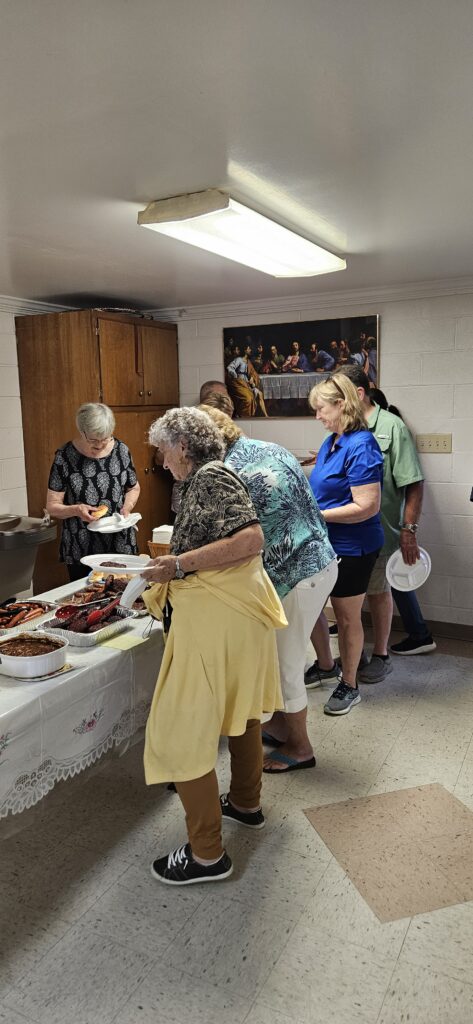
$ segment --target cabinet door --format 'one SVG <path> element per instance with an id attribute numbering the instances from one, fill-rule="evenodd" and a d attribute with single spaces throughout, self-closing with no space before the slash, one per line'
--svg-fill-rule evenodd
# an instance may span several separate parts
<path id="1" fill-rule="evenodd" d="M 143 369 L 140 338 L 135 324 L 102 318 L 98 318 L 97 322 L 99 343 L 103 402 L 110 406 L 136 406 L 144 403 Z"/>
<path id="2" fill-rule="evenodd" d="M 55 450 L 76 435 L 75 414 L 81 403 L 100 401 L 100 374 L 97 342 L 89 309 L 65 313 L 18 317 L 16 323 L 29 515 L 41 518 L 45 504 L 49 473 Z M 38 547 L 34 576 L 34 592 L 39 593 L 65 583 L 68 577 L 63 564 L 59 562 L 59 540 L 62 524 L 58 522 L 58 540 Z"/>
<path id="3" fill-rule="evenodd" d="M 148 553 L 147 541 L 152 539 L 152 530 L 156 526 L 169 521 L 172 478 L 169 473 L 154 466 L 154 450 L 147 441 L 148 432 L 152 422 L 166 410 L 131 411 L 115 409 L 116 424 L 115 435 L 128 445 L 132 456 L 141 490 L 135 510 L 142 515 L 142 520 L 138 525 L 138 542 L 140 553 Z"/>
<path id="4" fill-rule="evenodd" d="M 179 404 L 178 362 L 177 339 L 176 329 L 174 325 L 168 327 L 144 326 L 137 328 L 141 339 L 145 394 L 144 400 L 147 405 L 162 405 L 173 406 Z"/>

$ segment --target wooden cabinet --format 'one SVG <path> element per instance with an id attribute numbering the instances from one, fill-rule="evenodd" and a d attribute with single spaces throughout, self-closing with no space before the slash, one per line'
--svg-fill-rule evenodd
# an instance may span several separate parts
<path id="1" fill-rule="evenodd" d="M 175 405 L 179 401 L 176 349 L 176 330 L 174 325 L 158 326 L 147 323 L 126 323 L 98 316 L 95 325 L 99 346 L 102 388 L 102 400 L 112 407 Z"/>
<path id="2" fill-rule="evenodd" d="M 175 355 L 176 349 L 176 329 L 173 325 L 171 329 L 163 326 L 155 328 L 144 325 L 139 328 L 139 334 L 142 357 L 144 401 L 147 406 L 168 404 L 177 405 L 179 401 L 178 367 Z M 174 396 L 171 401 L 170 395 Z"/>
<path id="3" fill-rule="evenodd" d="M 17 317 L 16 324 L 29 514 L 36 516 L 43 514 L 49 473 L 55 450 L 75 435 L 75 412 L 82 403 L 102 401 L 113 408 L 116 419 L 116 436 L 127 444 L 132 454 L 141 488 L 140 498 L 136 508 L 142 515 L 138 537 L 140 550 L 146 552 L 153 527 L 169 520 L 172 481 L 168 473 L 154 466 L 153 452 L 147 441 L 149 428 L 154 419 L 179 402 L 178 385 L 177 334 L 175 325 L 92 309 L 53 314 Z M 40 547 L 34 575 L 34 589 L 36 593 L 67 581 L 67 572 L 59 562 L 58 541 Z"/>

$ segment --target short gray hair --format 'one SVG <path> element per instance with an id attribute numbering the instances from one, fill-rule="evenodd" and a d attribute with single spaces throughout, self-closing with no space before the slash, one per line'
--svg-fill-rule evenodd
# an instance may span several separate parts
<path id="1" fill-rule="evenodd" d="M 221 432 L 206 413 L 194 407 L 181 407 L 169 410 L 152 424 L 149 433 L 149 442 L 154 446 L 159 447 L 164 446 L 172 448 L 181 442 L 185 445 L 193 468 L 198 468 L 206 463 L 214 460 L 223 461 L 226 448 Z"/>
<path id="2" fill-rule="evenodd" d="M 81 405 L 76 414 L 76 424 L 79 431 L 87 436 L 101 440 L 112 435 L 115 427 L 115 418 L 113 412 L 107 405 L 100 403 L 86 403 Z"/>

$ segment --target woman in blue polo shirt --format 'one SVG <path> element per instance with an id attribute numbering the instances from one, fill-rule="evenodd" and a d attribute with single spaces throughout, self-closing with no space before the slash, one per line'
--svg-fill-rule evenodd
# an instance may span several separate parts
<path id="1" fill-rule="evenodd" d="M 336 374 L 331 378 L 315 386 L 310 393 L 309 402 L 317 417 L 330 432 L 320 448 L 315 466 L 310 478 L 310 485 L 327 524 L 330 541 L 339 558 L 339 575 L 331 599 L 338 626 L 339 644 L 342 666 L 342 679 L 324 707 L 325 713 L 335 715 L 345 714 L 361 700 L 356 681 L 356 674 L 363 647 L 362 606 L 371 573 L 384 540 L 379 511 L 380 507 L 383 465 L 383 456 L 376 440 L 367 427 L 359 397 L 354 385 L 345 375 Z"/>

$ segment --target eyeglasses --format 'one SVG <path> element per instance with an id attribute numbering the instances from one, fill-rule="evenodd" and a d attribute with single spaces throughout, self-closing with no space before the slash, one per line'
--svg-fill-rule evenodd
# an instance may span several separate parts
<path id="1" fill-rule="evenodd" d="M 95 445 L 101 447 L 106 447 L 113 439 L 113 435 L 103 439 L 97 439 L 91 438 L 86 435 L 85 431 L 82 431 L 83 435 L 87 442 L 91 445 Z"/>

